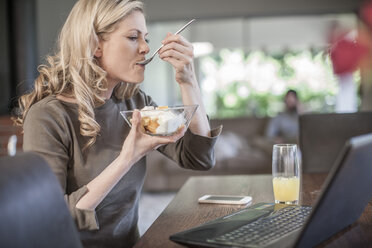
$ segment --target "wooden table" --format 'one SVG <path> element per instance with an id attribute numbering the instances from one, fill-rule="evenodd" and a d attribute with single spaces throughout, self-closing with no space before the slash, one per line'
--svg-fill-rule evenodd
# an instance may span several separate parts
<path id="1" fill-rule="evenodd" d="M 153 248 L 184 247 L 169 240 L 169 235 L 185 230 L 231 213 L 245 207 L 236 205 L 202 204 L 198 204 L 197 199 L 203 195 L 208 194 L 249 195 L 253 198 L 252 204 L 263 202 L 274 202 L 271 178 L 271 175 L 239 175 L 237 176 L 216 176 L 192 177 L 187 181 L 167 207 L 142 237 L 135 246 L 136 248 L 149 247 Z M 321 244 L 320 247 L 372 247 L 372 201 L 371 201 L 358 221 L 351 226 Z M 304 174 L 302 180 L 300 204 L 311 205 L 319 194 L 322 185 L 326 177 L 326 174 Z"/>

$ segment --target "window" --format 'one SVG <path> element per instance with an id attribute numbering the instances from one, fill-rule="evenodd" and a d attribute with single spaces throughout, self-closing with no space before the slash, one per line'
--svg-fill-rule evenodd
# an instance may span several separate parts
<path id="1" fill-rule="evenodd" d="M 282 98 L 288 87 L 297 90 L 306 111 L 329 112 L 334 111 L 338 86 L 337 78 L 333 75 L 332 66 L 327 52 L 330 30 L 336 22 L 343 30 L 356 30 L 356 17 L 352 14 L 339 15 L 305 16 L 248 18 L 237 18 L 218 20 L 198 20 L 182 33 L 186 38 L 195 43 L 195 53 L 199 56 L 195 60 L 196 70 L 208 114 L 212 117 L 225 118 L 250 115 L 261 116 L 273 116 L 283 109 Z M 174 80 L 172 68 L 164 62 L 155 61 L 147 66 L 145 81 L 143 87 L 145 91 L 149 92 L 159 104 L 176 105 L 181 103 L 177 84 Z M 151 50 L 156 49 L 167 32 L 175 32 L 185 21 L 153 23 L 148 26 L 151 42 Z M 360 81 L 358 73 L 353 77 L 356 84 Z M 200 41 L 205 43 L 210 46 L 200 46 Z M 198 49 L 201 47 L 207 47 L 208 51 Z"/>

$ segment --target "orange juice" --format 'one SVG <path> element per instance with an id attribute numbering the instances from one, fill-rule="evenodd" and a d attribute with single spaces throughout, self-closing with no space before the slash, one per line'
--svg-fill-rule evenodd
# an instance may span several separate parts
<path id="1" fill-rule="evenodd" d="M 274 177 L 273 180 L 273 186 L 275 201 L 277 203 L 297 204 L 298 203 L 300 187 L 300 181 L 299 177 Z"/>

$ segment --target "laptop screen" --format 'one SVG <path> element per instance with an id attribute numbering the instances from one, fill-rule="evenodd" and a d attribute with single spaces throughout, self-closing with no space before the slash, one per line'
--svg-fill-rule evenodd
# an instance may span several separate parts
<path id="1" fill-rule="evenodd" d="M 371 181 L 372 169 L 371 163 L 372 159 L 372 134 L 368 134 L 352 138 L 344 147 L 343 151 L 337 159 L 333 168 L 323 186 L 322 192 L 314 206 L 313 210 L 298 242 L 297 247 L 311 247 L 317 244 L 355 222 L 359 217 L 371 199 L 372 195 L 372 179 Z"/>

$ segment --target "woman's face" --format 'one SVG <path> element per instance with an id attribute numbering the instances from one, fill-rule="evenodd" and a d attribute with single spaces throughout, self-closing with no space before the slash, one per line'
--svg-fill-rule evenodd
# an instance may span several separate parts
<path id="1" fill-rule="evenodd" d="M 141 83 L 144 79 L 144 74 L 145 66 L 136 63 L 145 59 L 145 55 L 150 51 L 146 39 L 147 31 L 145 19 L 143 13 L 139 11 L 135 11 L 119 22 L 117 25 L 115 31 L 105 36 L 105 40 L 100 41 L 98 49 L 95 53 L 100 65 L 107 73 L 107 78 L 109 86 L 114 87 L 118 82 L 137 83 Z"/>

